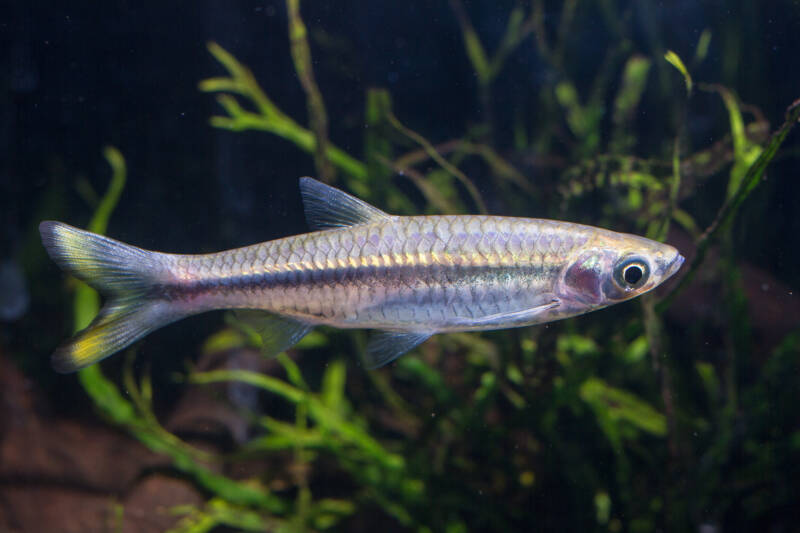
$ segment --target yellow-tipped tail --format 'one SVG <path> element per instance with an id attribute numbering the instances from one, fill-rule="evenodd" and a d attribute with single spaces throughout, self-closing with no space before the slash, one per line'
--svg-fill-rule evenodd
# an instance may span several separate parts
<path id="1" fill-rule="evenodd" d="M 46 221 L 39 224 L 42 241 L 50 256 L 60 267 L 99 291 L 107 298 L 106 303 L 92 323 L 54 353 L 52 363 L 55 370 L 62 373 L 72 372 L 92 364 L 121 350 L 150 332 L 179 318 L 172 310 L 168 302 L 159 298 L 154 289 L 167 275 L 162 255 L 125 244 L 118 241 L 58 222 Z"/>

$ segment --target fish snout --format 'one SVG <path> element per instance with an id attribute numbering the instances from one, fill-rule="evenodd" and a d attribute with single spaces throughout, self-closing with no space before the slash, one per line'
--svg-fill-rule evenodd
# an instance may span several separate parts
<path id="1" fill-rule="evenodd" d="M 686 259 L 676 250 L 675 257 L 669 262 L 665 264 L 663 276 L 662 281 L 667 279 L 674 275 L 681 267 Z"/>
<path id="2" fill-rule="evenodd" d="M 675 274 L 681 267 L 685 260 L 678 250 L 670 245 L 662 244 L 657 252 L 650 256 L 651 275 L 646 285 L 646 292 L 660 285 Z"/>

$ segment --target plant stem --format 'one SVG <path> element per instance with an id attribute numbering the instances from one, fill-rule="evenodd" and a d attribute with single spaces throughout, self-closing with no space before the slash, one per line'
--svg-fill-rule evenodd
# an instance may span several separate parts
<path id="1" fill-rule="evenodd" d="M 291 53 L 296 71 L 306 96 L 310 123 L 315 136 L 314 158 L 319 178 L 326 183 L 332 182 L 334 175 L 332 167 L 327 155 L 328 137 L 328 119 L 321 93 L 316 83 L 313 71 L 310 48 L 307 38 L 307 30 L 300 14 L 300 0 L 286 0 L 287 5 Z"/>
<path id="2" fill-rule="evenodd" d="M 439 154 L 431 143 L 419 134 L 404 125 L 395 117 L 393 113 L 387 113 L 386 117 L 392 126 L 417 143 L 424 149 L 428 156 L 458 179 L 467 190 L 480 213 L 484 215 L 488 213 L 486 206 L 478 190 L 474 184 L 463 172 L 453 165 Z"/>

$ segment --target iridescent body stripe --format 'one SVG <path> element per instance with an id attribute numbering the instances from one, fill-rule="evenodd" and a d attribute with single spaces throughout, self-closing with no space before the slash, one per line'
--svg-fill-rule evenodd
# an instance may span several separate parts
<path id="1" fill-rule="evenodd" d="M 262 309 L 308 322 L 346 328 L 375 328 L 387 330 L 422 330 L 441 331 L 503 328 L 520 323 L 474 324 L 475 319 L 532 308 L 542 304 L 542 295 L 552 294 L 555 281 L 573 250 L 584 247 L 601 229 L 555 221 L 489 216 L 432 216 L 424 217 L 395 217 L 373 223 L 304 234 L 214 254 L 191 256 L 172 256 L 170 269 L 177 282 L 170 296 L 189 313 L 222 308 L 249 308 Z"/>

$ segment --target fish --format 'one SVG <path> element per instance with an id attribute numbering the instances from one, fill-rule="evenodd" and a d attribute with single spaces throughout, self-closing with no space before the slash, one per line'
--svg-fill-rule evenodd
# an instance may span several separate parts
<path id="1" fill-rule="evenodd" d="M 364 362 L 370 369 L 385 365 L 439 333 L 491 330 L 542 324 L 597 310 L 649 292 L 676 273 L 685 260 L 675 247 L 642 237 L 581 224 L 543 219 L 480 215 L 393 216 L 347 193 L 306 176 L 298 181 L 310 232 L 222 252 L 199 255 L 182 255 L 149 251 L 55 221 L 40 223 L 41 241 L 52 259 L 65 271 L 98 290 L 106 302 L 89 326 L 53 352 L 52 365 L 57 372 L 69 373 L 106 358 L 161 327 L 183 318 L 213 310 L 236 310 L 260 331 L 265 353 L 276 354 L 291 347 L 316 326 L 377 329 L 368 342 Z"/>

